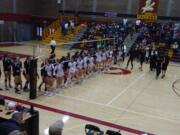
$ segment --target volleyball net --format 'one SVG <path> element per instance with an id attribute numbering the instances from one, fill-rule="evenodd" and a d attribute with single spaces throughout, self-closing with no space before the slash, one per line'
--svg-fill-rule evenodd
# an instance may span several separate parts
<path id="1" fill-rule="evenodd" d="M 103 49 L 107 47 L 112 47 L 116 45 L 117 44 L 117 40 L 116 42 L 115 38 L 103 38 L 105 39 L 91 40 L 86 40 L 75 42 L 61 43 L 57 44 L 55 52 L 55 54 L 57 57 L 61 57 L 66 55 L 68 51 L 69 52 L 73 52 L 72 53 L 79 50 L 98 50 Z M 51 54 L 51 49 L 50 44 L 45 45 L 39 44 L 34 44 L 32 50 L 32 54 L 34 57 L 43 60 L 41 59 L 49 58 L 49 57 Z"/>

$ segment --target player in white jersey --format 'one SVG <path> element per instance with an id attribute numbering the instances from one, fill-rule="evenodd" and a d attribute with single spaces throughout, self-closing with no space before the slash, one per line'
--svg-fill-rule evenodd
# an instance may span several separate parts
<path id="1" fill-rule="evenodd" d="M 78 74 L 78 78 L 83 79 L 83 61 L 80 56 L 77 58 L 77 64 Z"/>
<path id="2" fill-rule="evenodd" d="M 47 80 L 47 73 L 45 69 L 45 67 L 48 62 L 48 61 L 46 58 L 42 63 L 40 68 L 41 78 L 42 80 L 38 88 L 40 92 L 41 90 L 41 88 L 44 83 L 45 85 L 45 91 L 47 91 L 47 86 L 46 88 Z"/>
<path id="3" fill-rule="evenodd" d="M 64 76 L 63 63 L 62 64 L 60 60 L 57 60 L 57 63 L 54 68 L 54 76 L 56 76 L 57 84 L 57 88 L 62 88 L 64 83 Z"/>
<path id="4" fill-rule="evenodd" d="M 73 78 L 75 81 L 78 77 L 77 73 L 78 71 L 77 66 L 77 62 L 73 57 L 72 62 L 72 68 L 73 74 Z"/>
<path id="5" fill-rule="evenodd" d="M 121 49 L 118 49 L 117 60 L 117 64 L 120 66 L 122 64 L 123 60 L 122 56 L 123 52 L 122 53 Z"/>
<path id="6" fill-rule="evenodd" d="M 113 57 L 113 52 L 112 47 L 109 52 L 109 67 L 113 66 L 112 65 Z"/>
<path id="7" fill-rule="evenodd" d="M 68 79 L 71 83 L 73 76 L 74 78 L 74 74 L 73 63 L 71 59 L 68 63 Z"/>
<path id="8" fill-rule="evenodd" d="M 93 56 L 90 56 L 89 54 L 88 59 L 88 74 L 92 74 L 95 68 L 95 65 Z"/>
<path id="9" fill-rule="evenodd" d="M 95 55 L 96 57 L 96 67 L 98 71 L 101 69 L 101 61 L 102 63 L 101 52 L 99 50 L 98 53 L 97 51 Z"/>
<path id="10" fill-rule="evenodd" d="M 52 95 L 51 91 L 53 90 L 54 81 L 53 74 L 54 70 L 54 66 L 52 62 L 49 60 L 47 64 L 45 66 L 45 70 L 47 74 L 46 82 L 47 90 L 45 94 L 48 94 L 46 95 L 50 96 Z"/>
<path id="11" fill-rule="evenodd" d="M 108 48 L 106 51 L 107 63 L 106 67 L 109 68 L 110 66 L 111 59 L 110 54 L 110 50 Z"/>
<path id="12" fill-rule="evenodd" d="M 102 55 L 102 68 L 105 69 L 106 65 L 106 54 L 105 50 L 103 50 Z"/>
<path id="13" fill-rule="evenodd" d="M 87 64 L 88 60 L 88 57 L 85 55 L 83 55 L 83 73 L 85 77 L 87 74 L 88 62 Z"/>

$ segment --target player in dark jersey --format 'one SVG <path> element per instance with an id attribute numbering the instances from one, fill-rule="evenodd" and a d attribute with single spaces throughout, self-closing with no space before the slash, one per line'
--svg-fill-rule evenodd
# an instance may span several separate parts
<path id="1" fill-rule="evenodd" d="M 163 56 L 162 67 L 162 78 L 164 78 L 167 70 L 168 65 L 169 65 L 170 58 L 167 54 L 166 56 Z"/>
<path id="2" fill-rule="evenodd" d="M 32 58 L 29 57 L 28 56 L 24 62 L 24 67 L 23 74 L 25 78 L 26 81 L 23 89 L 24 91 L 28 91 L 28 87 L 30 79 L 30 59 Z"/>
<path id="3" fill-rule="evenodd" d="M 11 83 L 11 74 L 12 66 L 12 62 L 11 58 L 8 57 L 8 54 L 5 54 L 3 58 L 3 65 L 5 80 L 4 79 L 5 83 L 5 89 L 8 90 L 8 84 L 6 83 L 9 83 L 9 88 L 12 88 Z"/>
<path id="4" fill-rule="evenodd" d="M 69 84 L 70 86 L 70 81 L 69 68 L 68 64 L 69 64 L 70 59 L 70 55 L 66 56 L 68 57 L 63 57 L 63 61 L 62 59 L 64 73 L 65 74 L 64 77 L 64 86 L 67 87 L 68 87 Z"/>
<path id="5" fill-rule="evenodd" d="M 13 68 L 13 72 L 15 87 L 15 93 L 20 94 L 22 89 L 22 81 L 21 77 L 22 63 L 19 58 L 18 56 L 16 59 L 15 57 L 15 59 L 12 66 Z M 20 85 L 20 90 L 19 88 Z"/>
<path id="6" fill-rule="evenodd" d="M 133 68 L 133 63 L 135 55 L 135 49 L 132 47 L 129 52 L 129 57 L 126 68 L 127 69 L 129 65 L 129 62 L 131 62 L 131 71 Z"/>
<path id="7" fill-rule="evenodd" d="M 162 64 L 162 60 L 160 56 L 160 55 L 157 56 L 156 65 L 156 79 L 158 79 L 160 74 L 161 74 Z"/>
<path id="8" fill-rule="evenodd" d="M 156 66 L 157 54 L 153 53 L 151 53 L 150 60 L 150 71 L 154 71 L 156 68 Z"/>
<path id="9" fill-rule="evenodd" d="M 146 52 L 144 48 L 141 48 L 140 51 L 140 55 L 139 53 L 140 59 L 140 68 L 139 68 L 142 72 L 143 68 L 143 64 L 145 60 L 145 58 Z"/>
<path id="10" fill-rule="evenodd" d="M 47 73 L 45 69 L 45 67 L 47 63 L 48 60 L 46 60 L 41 64 L 41 68 L 40 72 L 42 80 L 42 81 L 39 86 L 38 88 L 40 92 L 41 90 L 41 88 L 44 83 L 45 85 L 45 91 L 47 91 L 46 83 L 47 77 Z"/>

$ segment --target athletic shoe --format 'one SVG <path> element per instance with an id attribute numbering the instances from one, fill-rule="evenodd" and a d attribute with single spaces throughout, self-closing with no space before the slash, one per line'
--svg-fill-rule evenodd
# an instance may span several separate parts
<path id="1" fill-rule="evenodd" d="M 47 96 L 50 97 L 55 96 L 55 93 L 51 92 L 49 92 Z"/>
<path id="2" fill-rule="evenodd" d="M 21 94 L 21 91 L 17 88 L 15 88 L 15 93 L 17 94 Z"/>
<path id="3" fill-rule="evenodd" d="M 49 92 L 47 91 L 45 91 L 44 94 L 44 96 L 48 96 Z"/>

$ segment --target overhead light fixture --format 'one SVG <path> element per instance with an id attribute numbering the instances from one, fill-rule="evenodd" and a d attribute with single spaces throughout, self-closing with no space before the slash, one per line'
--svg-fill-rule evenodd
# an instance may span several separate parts
<path id="1" fill-rule="evenodd" d="M 60 4 L 61 4 L 62 0 L 57 0 L 57 3 Z"/>

